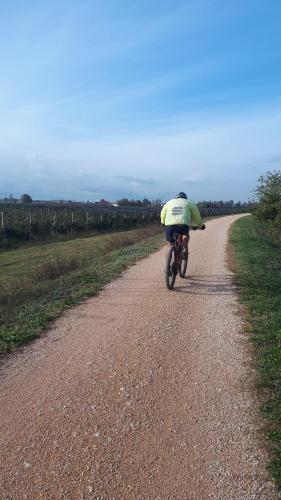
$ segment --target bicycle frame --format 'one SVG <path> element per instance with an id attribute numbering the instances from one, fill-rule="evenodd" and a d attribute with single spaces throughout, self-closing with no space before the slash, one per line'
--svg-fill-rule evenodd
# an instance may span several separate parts
<path id="1" fill-rule="evenodd" d="M 176 263 L 175 261 L 176 267 L 177 272 L 180 268 L 181 256 L 183 244 L 183 235 L 181 234 L 176 234 L 175 251 L 176 249 Z"/>

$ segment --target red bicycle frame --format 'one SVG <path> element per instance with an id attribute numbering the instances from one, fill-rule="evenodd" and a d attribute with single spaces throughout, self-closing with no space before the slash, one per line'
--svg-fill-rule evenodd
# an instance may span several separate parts
<path id="1" fill-rule="evenodd" d="M 176 270 L 178 270 L 180 266 L 181 256 L 181 251 L 183 244 L 183 235 L 181 234 L 177 234 L 177 237 L 175 245 L 176 255 L 175 263 L 176 265 Z"/>

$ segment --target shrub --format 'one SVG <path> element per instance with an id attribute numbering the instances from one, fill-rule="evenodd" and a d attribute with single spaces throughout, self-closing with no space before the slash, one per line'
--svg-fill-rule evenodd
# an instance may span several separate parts
<path id="1" fill-rule="evenodd" d="M 32 199 L 30 195 L 28 194 L 23 194 L 21 197 L 21 202 L 24 203 L 32 203 Z"/>
<path id="2" fill-rule="evenodd" d="M 258 185 L 256 189 L 256 192 L 258 203 L 255 213 L 257 217 L 266 222 L 270 237 L 275 241 L 281 241 L 281 230 L 280 232 L 281 224 L 281 172 L 279 169 L 278 171 L 268 172 L 265 176 L 261 176 L 258 181 Z"/>
<path id="3" fill-rule="evenodd" d="M 81 259 L 76 256 L 65 257 L 59 254 L 51 257 L 41 264 L 36 271 L 36 276 L 35 278 L 39 281 L 43 281 L 57 278 L 65 273 L 79 268 L 81 264 Z"/>

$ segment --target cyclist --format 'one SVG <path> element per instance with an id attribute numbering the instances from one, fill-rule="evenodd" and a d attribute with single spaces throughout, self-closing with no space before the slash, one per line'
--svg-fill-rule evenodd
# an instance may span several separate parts
<path id="1" fill-rule="evenodd" d="M 184 192 L 181 192 L 175 196 L 177 197 L 168 201 L 163 207 L 161 213 L 161 222 L 165 228 L 166 237 L 169 247 L 175 243 L 174 234 L 177 232 L 183 235 L 183 242 L 184 250 L 183 257 L 187 258 L 188 252 L 188 243 L 190 238 L 189 233 L 189 226 L 192 219 L 201 229 L 205 229 L 200 213 L 197 207 L 187 196 Z"/>

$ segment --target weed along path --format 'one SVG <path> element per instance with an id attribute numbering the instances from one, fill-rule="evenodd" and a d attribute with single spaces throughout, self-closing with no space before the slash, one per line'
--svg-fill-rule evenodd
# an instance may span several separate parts
<path id="1" fill-rule="evenodd" d="M 258 407 L 253 395 L 253 374 L 247 339 L 243 333 L 235 292 L 225 261 L 225 255 L 228 230 L 236 215 L 208 222 L 206 231 L 191 234 L 189 280 L 177 279 L 173 293 L 165 289 L 163 271 L 164 249 L 141 261 L 105 288 L 100 295 L 65 313 L 48 334 L 5 361 L 1 369 L 0 412 L 1 440 L 1 499 L 99 499 L 185 499 L 189 500 L 220 499 L 269 499 L 278 498 L 265 469 L 266 455 L 260 442 L 261 428 Z"/>

